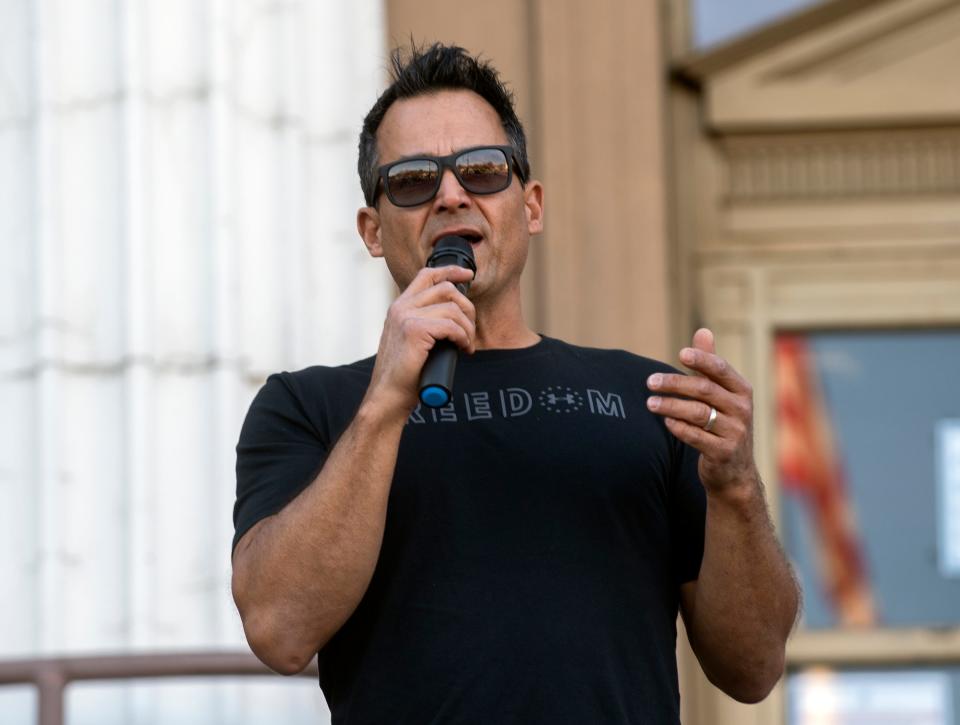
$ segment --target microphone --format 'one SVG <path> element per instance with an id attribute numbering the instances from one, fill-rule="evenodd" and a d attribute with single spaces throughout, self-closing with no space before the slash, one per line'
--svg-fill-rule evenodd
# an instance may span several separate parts
<path id="1" fill-rule="evenodd" d="M 428 354 L 427 360 L 421 372 L 419 392 L 419 399 L 425 405 L 432 408 L 439 408 L 447 405 L 452 398 L 453 390 L 453 380 L 458 354 L 457 346 L 448 339 L 439 339 Z M 438 240 L 433 251 L 426 263 L 426 267 L 440 267 L 454 265 L 470 269 L 476 274 L 476 263 L 471 245 L 465 238 L 455 235 L 447 235 Z M 460 291 L 465 294 L 469 288 L 469 282 L 455 284 Z"/>

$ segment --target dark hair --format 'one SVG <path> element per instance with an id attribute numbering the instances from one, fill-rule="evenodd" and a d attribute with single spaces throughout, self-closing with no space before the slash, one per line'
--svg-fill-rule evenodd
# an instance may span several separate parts
<path id="1" fill-rule="evenodd" d="M 470 56 L 464 48 L 436 43 L 423 50 L 411 42 L 409 57 L 405 58 L 401 49 L 396 47 L 391 54 L 392 81 L 365 117 L 359 143 L 358 173 L 366 202 L 371 207 L 374 203 L 378 180 L 379 157 L 376 142 L 376 133 L 388 109 L 394 101 L 447 90 L 469 90 L 475 92 L 490 104 L 497 113 L 511 145 L 516 151 L 521 181 L 531 178 L 524 130 L 513 106 L 513 95 L 500 80 L 498 73 L 489 62 Z"/>

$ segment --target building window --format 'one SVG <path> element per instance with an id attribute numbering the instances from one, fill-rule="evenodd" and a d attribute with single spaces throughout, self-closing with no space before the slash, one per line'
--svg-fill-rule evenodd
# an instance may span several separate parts
<path id="1" fill-rule="evenodd" d="M 952 725 L 956 722 L 955 705 L 960 689 L 960 668 L 930 669 L 922 668 L 911 670 L 838 670 L 813 669 L 790 675 L 787 686 L 789 724 L 796 725 Z"/>
<path id="2" fill-rule="evenodd" d="M 783 541 L 801 579 L 805 595 L 804 627 L 809 630 L 851 627 L 948 627 L 960 624 L 960 330 L 782 333 L 776 337 L 777 433 Z"/>

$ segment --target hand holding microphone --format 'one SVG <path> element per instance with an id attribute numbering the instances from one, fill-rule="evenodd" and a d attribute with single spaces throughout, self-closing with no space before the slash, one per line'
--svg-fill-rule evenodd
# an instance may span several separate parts
<path id="1" fill-rule="evenodd" d="M 433 408 L 446 406 L 452 398 L 454 376 L 458 353 L 457 346 L 448 340 L 442 339 L 437 341 L 430 353 L 421 373 L 419 388 L 419 399 L 423 404 Z M 472 248 L 469 242 L 460 236 L 449 235 L 438 240 L 432 253 L 427 261 L 427 267 L 459 266 L 476 272 L 476 264 Z M 469 281 L 455 284 L 461 293 L 466 294 L 469 288 Z"/>
<path id="2" fill-rule="evenodd" d="M 451 353 L 439 353 L 440 363 L 427 361 L 437 357 L 436 348 L 451 347 L 455 365 L 457 348 L 472 351 L 475 332 L 475 313 L 472 303 L 464 294 L 476 271 L 472 263 L 472 249 L 467 241 L 450 235 L 437 241 L 428 263 L 410 281 L 388 309 L 371 379 L 364 401 L 370 409 L 404 421 L 420 401 L 421 377 L 425 367 L 432 369 L 438 366 L 444 370 L 439 380 L 439 386 L 451 393 L 450 382 L 453 370 L 442 360 Z M 446 239 L 459 239 L 452 252 Z"/>

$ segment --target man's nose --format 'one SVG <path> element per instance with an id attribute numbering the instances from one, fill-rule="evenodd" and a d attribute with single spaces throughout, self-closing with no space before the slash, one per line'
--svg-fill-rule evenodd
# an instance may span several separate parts
<path id="1" fill-rule="evenodd" d="M 456 208 L 462 208 L 468 206 L 472 203 L 472 199 L 469 193 L 465 190 L 452 170 L 448 168 L 444 170 L 441 180 L 440 187 L 437 192 L 434 202 L 437 210 Z"/>

